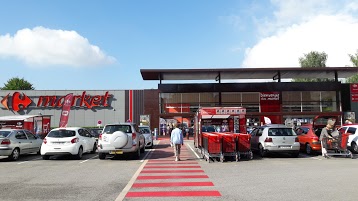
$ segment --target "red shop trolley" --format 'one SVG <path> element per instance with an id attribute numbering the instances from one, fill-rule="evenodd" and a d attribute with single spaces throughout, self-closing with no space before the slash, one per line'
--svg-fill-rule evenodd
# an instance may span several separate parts
<path id="1" fill-rule="evenodd" d="M 220 162 L 224 162 L 225 160 L 229 158 L 233 159 L 234 158 L 236 162 L 239 160 L 239 153 L 237 147 L 237 137 L 235 134 L 231 133 L 214 133 L 220 136 L 221 140 L 221 147 Z"/>
<path id="2" fill-rule="evenodd" d="M 242 155 L 246 158 L 250 160 L 254 159 L 253 158 L 253 153 L 251 149 L 251 136 L 250 134 L 246 134 L 238 133 L 240 134 L 236 134 L 237 138 L 237 142 L 238 158 L 240 160 Z"/>
<path id="3" fill-rule="evenodd" d="M 340 133 L 337 137 L 327 138 L 323 138 L 323 146 L 326 148 L 327 152 L 327 156 L 344 156 L 348 158 L 349 157 L 353 159 L 353 155 L 351 151 L 347 149 L 347 144 L 348 138 L 350 134 L 346 133 Z"/>
<path id="4" fill-rule="evenodd" d="M 211 159 L 212 160 L 215 161 L 215 159 L 220 159 L 221 153 L 222 153 L 221 146 L 221 138 L 219 135 L 212 133 L 203 132 L 202 135 L 202 145 L 203 145 L 201 150 L 202 158 L 205 158 L 209 163 Z"/>

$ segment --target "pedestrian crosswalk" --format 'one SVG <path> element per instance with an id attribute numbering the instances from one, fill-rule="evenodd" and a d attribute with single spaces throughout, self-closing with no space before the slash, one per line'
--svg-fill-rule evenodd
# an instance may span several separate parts
<path id="1" fill-rule="evenodd" d="M 166 197 L 172 201 L 175 197 L 204 197 L 202 198 L 215 197 L 220 198 L 220 192 L 216 190 L 214 185 L 210 180 L 210 179 L 205 173 L 192 153 L 188 150 L 186 146 L 182 146 L 180 161 L 175 161 L 173 149 L 170 146 L 168 140 L 161 140 L 153 152 L 148 156 L 148 160 L 124 198 L 127 200 L 143 198 L 143 200 L 147 200 L 147 198 L 157 198 L 161 197 L 161 201 Z"/>

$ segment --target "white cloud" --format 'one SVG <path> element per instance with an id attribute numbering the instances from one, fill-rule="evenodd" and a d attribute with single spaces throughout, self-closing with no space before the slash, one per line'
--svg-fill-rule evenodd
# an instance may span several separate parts
<path id="1" fill-rule="evenodd" d="M 55 30 L 42 27 L 36 27 L 32 29 L 23 29 L 18 31 L 13 37 L 8 34 L 4 35 L 0 35 L 0 57 L 14 57 L 30 65 L 38 66 L 57 65 L 64 65 L 77 67 L 84 66 L 92 66 L 109 64 L 115 62 L 115 58 L 108 56 L 97 46 L 90 44 L 88 40 L 75 31 Z"/>
<path id="2" fill-rule="evenodd" d="M 309 3 L 312 1 L 303 1 L 301 6 L 295 1 L 285 1 L 273 0 L 273 2 L 279 2 L 279 10 L 275 14 L 277 21 L 273 21 L 271 28 L 275 30 L 270 36 L 262 36 L 258 43 L 252 47 L 245 50 L 245 58 L 242 64 L 243 67 L 299 67 L 298 59 L 311 51 L 326 52 L 328 55 L 327 66 L 335 67 L 351 65 L 348 55 L 355 53 L 358 48 L 358 19 L 351 12 L 355 10 L 355 5 L 350 2 L 344 5 L 341 5 L 340 9 L 336 8 L 334 9 L 329 6 L 325 7 L 329 1 L 323 0 L 315 1 L 315 3 Z M 298 12 L 292 14 L 291 12 L 295 6 L 301 9 L 307 10 L 307 17 L 301 17 Z M 348 13 L 347 5 L 351 5 L 349 11 Z M 323 14 L 315 14 L 314 10 L 318 13 L 325 13 Z M 296 6 L 293 2 L 296 2 Z"/>

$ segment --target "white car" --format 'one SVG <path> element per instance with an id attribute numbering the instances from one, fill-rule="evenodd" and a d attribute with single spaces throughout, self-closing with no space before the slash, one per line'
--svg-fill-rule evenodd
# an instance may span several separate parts
<path id="1" fill-rule="evenodd" d="M 353 124 L 351 125 L 345 125 L 343 126 L 338 130 L 342 133 L 349 133 L 352 135 L 349 135 L 347 143 L 348 148 L 353 152 L 356 153 L 358 153 L 358 125 L 353 125 Z"/>
<path id="2" fill-rule="evenodd" d="M 114 124 L 107 124 L 104 128 L 102 134 L 99 135 L 98 144 L 98 151 L 99 159 L 105 159 L 107 155 L 131 154 L 135 160 L 140 158 L 140 154 L 145 152 L 145 142 L 143 134 L 139 130 L 138 125 L 131 123 L 116 123 Z"/>
<path id="3" fill-rule="evenodd" d="M 12 161 L 18 160 L 19 156 L 23 154 L 35 153 L 39 154 L 42 141 L 41 139 L 36 137 L 34 134 L 27 130 L 23 129 L 0 129 L 0 156 L 8 156 L 9 160 L 14 160 Z"/>
<path id="4" fill-rule="evenodd" d="M 84 152 L 85 153 L 95 153 L 97 149 L 97 144 L 95 138 L 90 133 L 87 129 L 79 127 L 68 127 L 66 128 L 58 128 L 51 130 L 48 134 L 43 140 L 41 148 L 41 154 L 44 160 L 49 160 L 50 156 L 57 155 L 73 155 L 77 159 L 81 159 Z"/>
<path id="5" fill-rule="evenodd" d="M 140 132 L 144 135 L 145 139 L 145 147 L 151 149 L 153 148 L 153 138 L 152 133 L 149 126 L 139 126 L 139 128 Z"/>
<path id="6" fill-rule="evenodd" d="M 281 153 L 289 153 L 294 157 L 298 157 L 300 149 L 300 144 L 297 136 L 293 129 L 284 125 L 278 124 L 269 124 L 256 128 L 250 133 L 252 137 L 251 140 L 251 149 L 259 151 L 260 155 L 263 157 L 268 153 L 272 152 Z"/>

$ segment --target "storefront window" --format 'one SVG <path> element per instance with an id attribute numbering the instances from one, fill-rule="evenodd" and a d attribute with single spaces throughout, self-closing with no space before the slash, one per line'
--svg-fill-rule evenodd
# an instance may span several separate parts
<path id="1" fill-rule="evenodd" d="M 284 112 L 326 112 L 337 111 L 336 102 L 336 92 L 334 91 L 326 91 L 322 92 L 318 91 L 313 91 L 309 92 L 303 91 L 305 92 L 282 92 L 282 108 Z"/>

